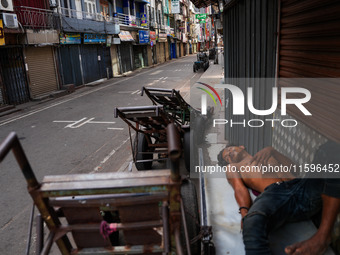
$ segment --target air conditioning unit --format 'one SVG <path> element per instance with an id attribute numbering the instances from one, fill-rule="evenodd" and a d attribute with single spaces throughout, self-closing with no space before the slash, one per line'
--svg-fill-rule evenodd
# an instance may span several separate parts
<path id="1" fill-rule="evenodd" d="M 3 22 L 5 27 L 10 28 L 18 28 L 18 24 L 17 15 L 12 13 L 4 13 L 2 14 L 3 16 Z"/>
<path id="2" fill-rule="evenodd" d="M 5 11 L 13 11 L 13 4 L 12 0 L 0 0 L 0 10 Z"/>

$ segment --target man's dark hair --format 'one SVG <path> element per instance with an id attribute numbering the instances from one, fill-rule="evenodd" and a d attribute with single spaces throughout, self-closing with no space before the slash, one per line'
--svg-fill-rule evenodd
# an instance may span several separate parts
<path id="1" fill-rule="evenodd" d="M 234 144 L 228 144 L 225 148 L 221 150 L 217 156 L 217 158 L 219 166 L 224 167 L 222 166 L 226 166 L 230 164 L 230 162 L 226 162 L 223 157 L 223 153 L 224 149 L 225 149 L 229 147 L 238 146 Z"/>

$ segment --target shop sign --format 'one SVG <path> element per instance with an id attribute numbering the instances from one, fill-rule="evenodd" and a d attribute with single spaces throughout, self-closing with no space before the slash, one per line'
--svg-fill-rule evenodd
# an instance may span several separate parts
<path id="1" fill-rule="evenodd" d="M 113 44 L 121 44 L 121 39 L 119 38 L 113 38 L 112 43 Z"/>
<path id="2" fill-rule="evenodd" d="M 5 39 L 3 26 L 3 22 L 0 18 L 0 46 L 6 45 L 5 44 Z"/>
<path id="3" fill-rule="evenodd" d="M 150 39 L 149 31 L 141 30 L 139 30 L 139 42 L 140 44 L 149 43 Z"/>
<path id="4" fill-rule="evenodd" d="M 175 37 L 175 33 L 174 28 L 170 28 L 170 35 L 173 37 Z"/>
<path id="5" fill-rule="evenodd" d="M 129 18 L 129 25 L 132 26 L 136 26 L 136 16 L 130 15 Z"/>
<path id="6" fill-rule="evenodd" d="M 141 14 L 141 27 L 147 27 L 148 26 L 147 19 L 147 14 Z"/>
<path id="7" fill-rule="evenodd" d="M 106 36 L 101 34 L 84 34 L 84 43 L 106 43 Z"/>
<path id="8" fill-rule="evenodd" d="M 205 13 L 201 14 L 196 14 L 196 19 L 200 19 L 198 20 L 202 19 L 206 19 L 207 18 L 207 14 Z"/>
<path id="9" fill-rule="evenodd" d="M 81 35 L 79 34 L 72 34 L 60 33 L 60 44 L 81 44 Z"/>
<path id="10" fill-rule="evenodd" d="M 180 4 L 179 0 L 171 0 L 171 13 L 174 14 L 179 14 L 180 12 Z"/>
<path id="11" fill-rule="evenodd" d="M 131 32 L 125 31 L 121 31 L 119 35 L 118 35 L 122 42 L 123 41 L 131 41 L 133 42 L 134 40 L 131 34 L 129 33 Z"/>
<path id="12" fill-rule="evenodd" d="M 156 38 L 156 32 L 154 31 L 150 31 L 150 41 L 153 41 L 155 44 Z"/>

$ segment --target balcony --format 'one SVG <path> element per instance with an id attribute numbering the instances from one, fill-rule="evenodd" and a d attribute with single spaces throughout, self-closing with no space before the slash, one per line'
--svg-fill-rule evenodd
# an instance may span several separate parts
<path id="1" fill-rule="evenodd" d="M 118 19 L 108 16 L 104 16 L 98 13 L 94 13 L 79 11 L 73 9 L 63 8 L 59 7 L 58 9 L 61 19 L 61 25 L 62 29 L 66 32 L 77 32 L 90 33 L 113 34 L 119 34 L 120 30 L 119 28 Z"/>
<path id="2" fill-rule="evenodd" d="M 140 29 L 148 29 L 149 25 L 147 22 L 142 24 L 141 19 L 135 16 L 131 15 L 127 15 L 122 13 L 118 13 L 118 19 L 119 25 L 126 27 Z"/>
<path id="3" fill-rule="evenodd" d="M 57 14 L 50 10 L 34 8 L 33 7 L 19 6 L 20 7 L 15 7 L 15 11 L 17 15 L 18 20 L 23 27 L 27 29 L 42 30 L 51 30 L 49 29 L 55 30 L 60 29 L 60 20 Z"/>

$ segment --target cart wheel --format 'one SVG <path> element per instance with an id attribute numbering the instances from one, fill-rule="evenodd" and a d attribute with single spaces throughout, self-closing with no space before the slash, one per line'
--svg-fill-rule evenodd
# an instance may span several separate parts
<path id="1" fill-rule="evenodd" d="M 200 227 L 199 214 L 197 196 L 195 186 L 190 180 L 186 179 L 182 181 L 181 190 L 181 195 L 184 207 L 185 214 L 186 218 L 186 223 L 188 231 L 189 240 L 191 240 L 199 235 L 200 231 Z M 201 254 L 201 242 L 202 241 L 198 240 L 190 245 L 191 250 L 191 254 Z M 185 252 L 186 248 L 185 236 L 184 231 L 183 224 L 182 222 L 181 233 L 181 238 L 184 249 Z"/>
<path id="2" fill-rule="evenodd" d="M 151 152 L 153 151 L 149 148 L 147 140 L 146 135 L 142 133 L 138 133 L 138 134 L 135 139 L 134 144 L 136 155 L 136 161 L 143 160 L 153 159 L 153 154 L 142 154 L 145 152 Z M 137 170 L 141 171 L 142 170 L 150 170 L 152 166 L 152 161 L 148 162 L 135 162 L 135 167 L 136 165 Z"/>
<path id="3" fill-rule="evenodd" d="M 190 131 L 186 131 L 184 134 L 183 140 L 184 150 L 184 156 L 185 166 L 188 172 L 190 172 Z"/>
<path id="4" fill-rule="evenodd" d="M 194 64 L 193 68 L 193 72 L 196 72 L 196 68 Z"/>

